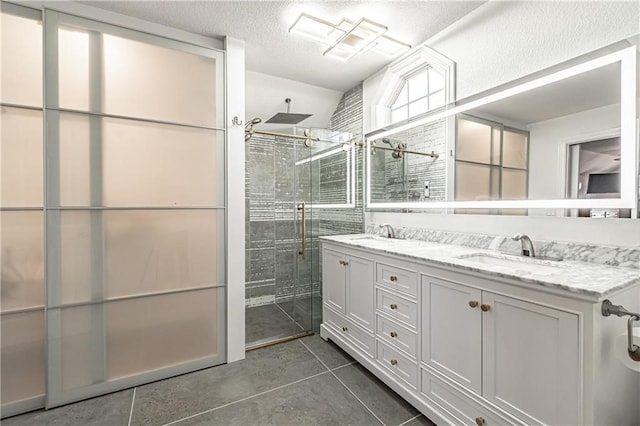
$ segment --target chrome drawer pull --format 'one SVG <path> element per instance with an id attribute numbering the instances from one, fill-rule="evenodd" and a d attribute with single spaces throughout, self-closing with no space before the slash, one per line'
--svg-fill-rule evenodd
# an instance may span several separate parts
<path id="1" fill-rule="evenodd" d="M 397 304 L 392 303 L 391 305 L 390 303 L 390 309 L 395 310 L 398 308 Z"/>
<path id="2" fill-rule="evenodd" d="M 396 338 L 397 336 L 397 332 L 393 331 L 392 332 L 391 330 L 390 335 L 392 338 Z"/>
<path id="3" fill-rule="evenodd" d="M 391 359 L 390 362 L 391 365 L 396 366 L 398 363 L 399 362 L 395 359 Z"/>

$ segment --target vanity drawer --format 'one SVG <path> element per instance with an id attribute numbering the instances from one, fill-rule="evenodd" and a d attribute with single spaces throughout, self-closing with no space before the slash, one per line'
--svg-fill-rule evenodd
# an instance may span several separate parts
<path id="1" fill-rule="evenodd" d="M 414 357 L 417 357 L 417 352 L 418 340 L 417 333 L 395 322 L 380 315 L 377 315 L 377 337 L 394 347 L 403 351 Z"/>
<path id="2" fill-rule="evenodd" d="M 378 288 L 376 290 L 376 305 L 377 309 L 397 320 L 402 322 L 414 328 L 417 327 L 418 314 L 417 309 L 417 303 L 404 298 L 400 296 Z"/>
<path id="3" fill-rule="evenodd" d="M 407 383 L 412 387 L 417 389 L 418 381 L 418 374 L 419 370 L 416 362 L 403 354 L 380 341 L 377 341 L 376 348 L 376 358 L 379 364 L 389 372 Z"/>
<path id="4" fill-rule="evenodd" d="M 471 425 L 475 424 L 488 426 L 495 425 L 521 425 L 522 423 L 513 418 L 501 415 L 475 401 L 425 369 L 421 369 L 421 375 L 422 393 L 438 404 L 445 408 L 450 414 L 454 416 L 459 423 Z"/>
<path id="5" fill-rule="evenodd" d="M 352 343 L 363 352 L 370 357 L 374 357 L 374 351 L 375 339 L 372 333 L 366 331 L 341 315 L 336 313 L 327 307 L 324 307 L 323 312 L 323 322 L 328 324 L 339 334 Z"/>
<path id="6" fill-rule="evenodd" d="M 416 296 L 417 296 L 417 272 L 381 263 L 377 263 L 376 272 L 376 282 L 381 285 Z"/>

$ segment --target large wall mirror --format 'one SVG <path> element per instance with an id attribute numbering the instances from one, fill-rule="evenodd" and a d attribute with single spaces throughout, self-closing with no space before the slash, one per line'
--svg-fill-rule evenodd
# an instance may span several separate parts
<path id="1" fill-rule="evenodd" d="M 539 209 L 557 209 L 557 214 L 565 216 L 612 217 L 637 217 L 638 195 L 638 166 L 636 121 L 638 76 L 636 64 L 638 51 L 634 45 L 594 57 L 578 59 L 448 106 L 417 120 L 367 135 L 366 193 L 368 209 L 444 209 L 458 213 L 472 213 L 532 215 Z"/>

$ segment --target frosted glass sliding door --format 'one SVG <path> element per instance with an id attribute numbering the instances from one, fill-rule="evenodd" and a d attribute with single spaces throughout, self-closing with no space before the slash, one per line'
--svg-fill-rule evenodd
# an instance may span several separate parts
<path id="1" fill-rule="evenodd" d="M 46 10 L 46 158 L 47 162 L 45 224 L 46 228 L 47 332 L 47 408 L 224 362 L 226 357 L 225 338 L 225 134 L 223 122 L 223 53 Z"/>
<path id="2" fill-rule="evenodd" d="M 0 2 L 1 85 L 0 166 L 0 390 L 1 414 L 5 417 L 44 405 L 45 383 L 45 317 L 43 163 L 42 40 L 42 19 L 39 11 Z"/>

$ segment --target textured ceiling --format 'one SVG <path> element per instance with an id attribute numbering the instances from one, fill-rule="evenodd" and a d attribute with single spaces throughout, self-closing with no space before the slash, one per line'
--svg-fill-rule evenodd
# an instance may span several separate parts
<path id="1" fill-rule="evenodd" d="M 303 11 L 336 23 L 343 17 L 354 21 L 364 17 L 378 22 L 389 27 L 388 35 L 414 46 L 426 40 L 485 2 L 483 1 L 424 1 L 206 1 L 85 1 L 81 3 L 210 37 L 230 36 L 246 41 L 246 69 L 343 92 L 351 88 L 386 65 L 391 60 L 373 52 L 366 52 L 345 63 L 321 56 L 326 47 L 315 42 L 289 33 L 288 28 Z"/>

